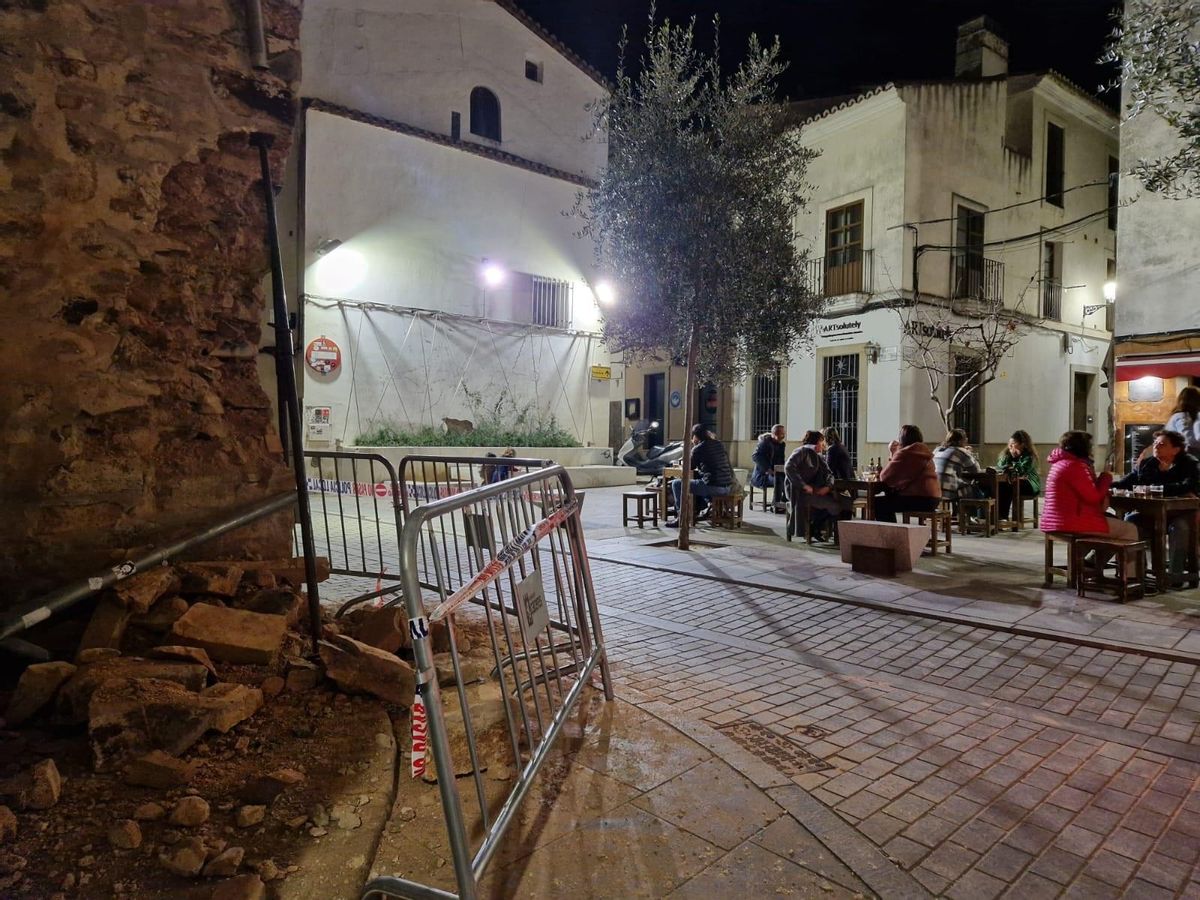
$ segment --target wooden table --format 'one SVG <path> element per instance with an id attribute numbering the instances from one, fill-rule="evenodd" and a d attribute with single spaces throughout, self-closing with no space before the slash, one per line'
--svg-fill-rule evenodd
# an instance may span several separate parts
<path id="1" fill-rule="evenodd" d="M 671 493 L 670 484 L 673 479 L 678 478 L 682 478 L 683 472 L 682 467 L 668 467 L 663 469 L 662 476 L 660 511 L 664 519 L 668 516 L 668 512 L 673 506 L 673 497 Z M 674 512 L 678 517 L 678 509 Z"/>
<path id="2" fill-rule="evenodd" d="M 1185 571 L 1182 579 L 1191 587 L 1200 586 L 1200 569 L 1198 565 L 1197 542 L 1200 536 L 1200 498 L 1188 497 L 1163 498 L 1146 496 L 1120 496 L 1112 495 L 1109 502 L 1112 508 L 1120 514 L 1139 513 L 1140 523 L 1150 528 L 1151 569 L 1158 589 L 1164 590 L 1173 585 L 1169 572 L 1166 545 L 1168 528 L 1171 520 L 1182 517 L 1191 517 L 1191 532 L 1185 560 Z"/>
<path id="3" fill-rule="evenodd" d="M 834 481 L 834 491 L 839 492 L 845 492 L 850 494 L 852 498 L 857 499 L 860 492 L 864 495 L 866 503 L 864 518 L 868 520 L 874 520 L 874 509 L 875 495 L 883 486 L 876 480 L 847 480 L 839 479 Z"/>

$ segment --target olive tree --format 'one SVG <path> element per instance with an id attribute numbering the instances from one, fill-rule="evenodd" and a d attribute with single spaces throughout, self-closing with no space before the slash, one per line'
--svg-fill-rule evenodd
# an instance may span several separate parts
<path id="1" fill-rule="evenodd" d="M 1137 162 L 1134 172 L 1148 191 L 1172 198 L 1200 196 L 1200 2 L 1196 0 L 1126 0 L 1125 9 L 1102 61 L 1119 64 L 1122 72 L 1112 87 L 1124 87 L 1127 106 L 1125 113 L 1127 119 L 1149 112 L 1162 118 L 1179 139 L 1175 151 L 1155 159 L 1144 159 Z"/>
<path id="2" fill-rule="evenodd" d="M 596 105 L 594 139 L 608 139 L 608 164 L 595 186 L 579 195 L 574 212 L 583 220 L 582 235 L 594 242 L 598 272 L 616 286 L 617 300 L 602 309 L 604 340 L 609 349 L 639 358 L 663 355 L 687 363 L 687 423 L 697 422 L 696 398 L 701 379 L 728 384 L 758 369 L 784 363 L 797 343 L 810 339 L 811 323 L 821 306 L 805 282 L 804 255 L 794 242 L 794 221 L 809 194 L 804 172 L 814 153 L 801 144 L 799 128 L 789 122 L 785 107 L 775 102 L 776 81 L 783 70 L 778 42 L 767 48 L 751 37 L 745 59 L 731 75 L 722 74 L 717 57 L 696 47 L 693 21 L 684 26 L 655 20 L 653 12 L 636 75 L 627 67 L 625 38 L 614 90 Z M 690 443 L 685 441 L 679 547 L 687 550 L 690 515 Z"/>

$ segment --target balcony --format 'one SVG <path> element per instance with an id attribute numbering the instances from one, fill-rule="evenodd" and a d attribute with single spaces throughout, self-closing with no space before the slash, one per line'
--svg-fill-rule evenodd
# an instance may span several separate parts
<path id="1" fill-rule="evenodd" d="M 953 251 L 951 269 L 951 299 L 966 299 L 990 303 L 1003 302 L 1004 264 L 997 260 L 987 259 L 980 253 L 970 250 L 957 249 Z"/>
<path id="2" fill-rule="evenodd" d="M 819 297 L 836 297 L 850 294 L 873 293 L 873 250 L 841 251 L 837 254 L 808 260 L 806 276 L 811 291 Z"/>
<path id="3" fill-rule="evenodd" d="M 1041 285 L 1041 305 L 1040 312 L 1043 319 L 1054 321 L 1062 321 L 1062 300 L 1063 288 L 1062 281 L 1058 279 L 1044 278 Z"/>

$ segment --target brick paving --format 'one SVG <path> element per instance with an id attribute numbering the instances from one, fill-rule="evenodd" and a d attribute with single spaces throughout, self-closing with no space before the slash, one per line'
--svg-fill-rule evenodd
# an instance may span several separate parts
<path id="1" fill-rule="evenodd" d="M 1200 745 L 1200 690 L 1195 665 L 845 605 L 761 586 L 724 582 L 593 558 L 592 569 L 617 682 L 717 728 L 747 721 L 770 729 L 831 767 L 791 777 L 934 894 L 956 898 L 1022 897 L 1200 897 Z M 725 561 L 711 567 L 720 576 L 731 567 Z"/>

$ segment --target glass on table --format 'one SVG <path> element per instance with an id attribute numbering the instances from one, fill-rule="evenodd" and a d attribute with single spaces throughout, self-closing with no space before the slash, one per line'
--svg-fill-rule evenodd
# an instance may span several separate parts
<path id="1" fill-rule="evenodd" d="M 1149 486 L 1149 493 L 1152 498 L 1157 499 L 1163 499 L 1164 495 L 1164 485 L 1160 484 L 1153 484 Z"/>

